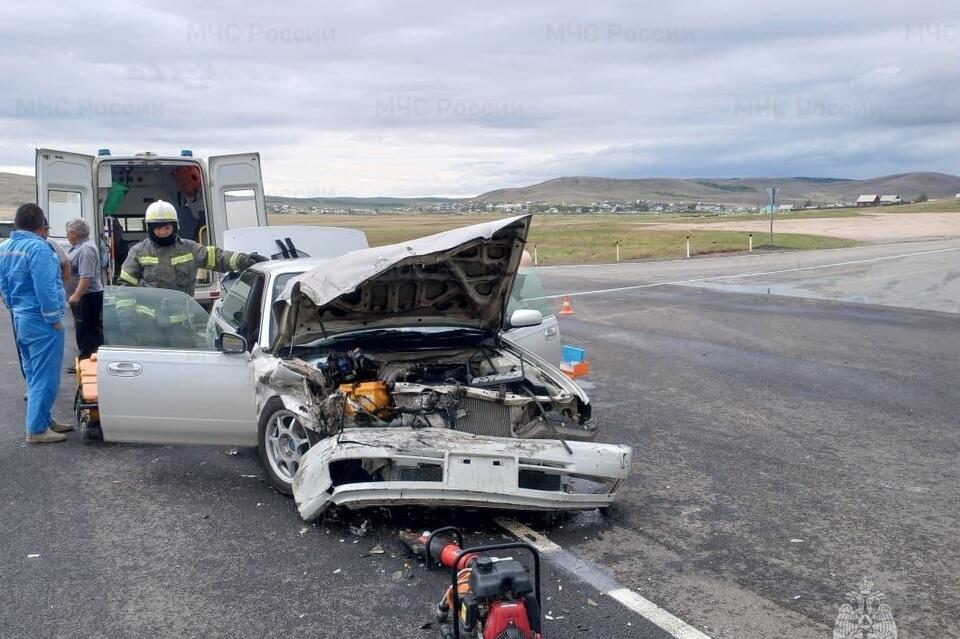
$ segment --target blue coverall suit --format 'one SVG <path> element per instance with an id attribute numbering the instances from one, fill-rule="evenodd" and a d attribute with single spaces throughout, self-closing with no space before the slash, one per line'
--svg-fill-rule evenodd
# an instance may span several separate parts
<path id="1" fill-rule="evenodd" d="M 14 230 L 8 241 L 0 245 L 0 293 L 4 303 L 12 312 L 16 338 L 22 357 L 22 365 L 27 384 L 27 404 L 26 427 L 29 435 L 45 432 L 52 419 L 51 409 L 59 390 L 61 368 L 64 351 L 64 333 L 63 326 L 58 330 L 53 326 L 64 319 L 66 301 L 58 259 L 45 239 L 29 231 Z"/>

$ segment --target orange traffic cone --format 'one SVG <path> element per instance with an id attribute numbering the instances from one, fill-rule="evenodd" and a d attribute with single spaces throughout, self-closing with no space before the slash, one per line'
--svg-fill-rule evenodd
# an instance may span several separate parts
<path id="1" fill-rule="evenodd" d="M 564 295 L 562 301 L 562 306 L 559 312 L 559 315 L 573 315 L 574 313 L 569 295 Z"/>

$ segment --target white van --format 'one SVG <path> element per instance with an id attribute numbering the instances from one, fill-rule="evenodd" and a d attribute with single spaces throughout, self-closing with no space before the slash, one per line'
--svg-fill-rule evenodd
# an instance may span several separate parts
<path id="1" fill-rule="evenodd" d="M 47 149 L 36 149 L 37 202 L 47 214 L 51 237 L 65 242 L 65 225 L 68 220 L 79 217 L 88 220 L 101 242 L 104 259 L 104 283 L 115 283 L 129 248 L 146 237 L 144 217 L 147 206 L 158 198 L 172 203 L 177 207 L 181 237 L 223 247 L 224 232 L 232 228 L 267 226 L 259 153 L 251 153 L 210 157 L 205 160 L 184 149 L 179 156 L 161 156 L 148 152 L 127 156 L 113 156 L 108 149 L 100 149 L 97 156 Z M 195 299 L 208 305 L 221 295 L 220 279 L 217 273 L 201 270 L 198 275 Z"/>

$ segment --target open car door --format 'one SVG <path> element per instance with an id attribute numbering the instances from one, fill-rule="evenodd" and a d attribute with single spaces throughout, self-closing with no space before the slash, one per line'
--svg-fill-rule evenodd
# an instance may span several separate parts
<path id="1" fill-rule="evenodd" d="M 98 351 L 97 376 L 100 422 L 104 440 L 114 442 L 197 444 L 257 446 L 257 421 L 253 367 L 249 353 L 225 353 L 215 348 L 208 315 L 194 299 L 179 291 L 151 288 L 105 287 L 103 315 L 105 344 Z"/>
<path id="2" fill-rule="evenodd" d="M 214 234 L 213 243 L 223 247 L 223 234 L 226 229 L 263 226 L 267 225 L 266 212 L 259 153 L 242 154 L 219 156 L 211 156 L 208 160 L 208 166 L 211 198 L 209 219 L 213 221 Z"/>
<path id="3" fill-rule="evenodd" d="M 65 239 L 66 235 L 65 226 L 69 220 L 81 217 L 89 222 L 94 229 L 99 227 L 94 223 L 96 215 L 93 185 L 93 156 L 79 154 L 47 149 L 36 149 L 36 175 L 37 203 L 45 211 L 50 227 L 50 236 L 54 238 Z"/>

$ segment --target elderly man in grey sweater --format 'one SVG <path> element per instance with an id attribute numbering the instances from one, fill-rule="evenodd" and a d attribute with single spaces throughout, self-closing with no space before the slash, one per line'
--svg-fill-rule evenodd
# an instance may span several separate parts
<path id="1" fill-rule="evenodd" d="M 97 246 L 90 236 L 90 224 L 82 219 L 73 219 L 66 224 L 66 234 L 71 247 L 68 253 L 73 285 L 68 301 L 74 315 L 76 341 L 80 359 L 86 358 L 95 352 L 103 342 L 102 320 L 103 288 L 101 281 L 101 263 Z"/>

